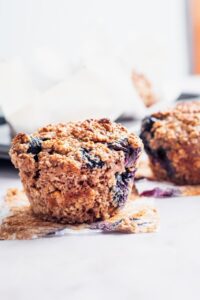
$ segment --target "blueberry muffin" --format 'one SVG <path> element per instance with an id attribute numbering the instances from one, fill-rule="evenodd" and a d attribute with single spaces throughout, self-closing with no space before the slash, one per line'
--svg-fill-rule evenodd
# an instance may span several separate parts
<path id="1" fill-rule="evenodd" d="M 107 219 L 117 213 L 118 209 L 122 207 L 128 198 L 132 187 L 138 159 L 141 152 L 142 146 L 141 140 L 133 134 L 128 132 L 122 125 L 114 123 L 107 119 L 102 119 L 98 120 L 88 120 L 81 122 L 72 122 L 64 124 L 53 125 L 49 125 L 40 129 L 32 135 L 23 134 L 19 134 L 14 138 L 10 152 L 12 162 L 19 171 L 24 188 L 31 205 L 33 213 L 45 219 L 54 219 L 66 223 L 77 223 L 90 222 Z"/>
<path id="2" fill-rule="evenodd" d="M 149 157 L 152 170 L 157 179 L 171 181 L 177 184 L 200 184 L 200 102 L 196 101 L 191 102 L 183 102 L 176 105 L 173 109 L 163 112 L 154 113 L 150 116 L 145 118 L 142 123 L 142 127 L 140 136 L 143 141 L 145 149 Z"/>

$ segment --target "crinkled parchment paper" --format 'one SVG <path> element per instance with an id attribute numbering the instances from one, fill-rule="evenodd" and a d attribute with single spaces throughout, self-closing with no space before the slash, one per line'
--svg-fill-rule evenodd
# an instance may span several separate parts
<path id="1" fill-rule="evenodd" d="M 129 199 L 124 207 L 113 217 L 107 220 L 90 224 L 73 225 L 63 224 L 51 221 L 45 221 L 40 219 L 33 215 L 27 198 L 24 192 L 17 189 L 10 189 L 8 190 L 4 200 L 0 205 L 0 240 L 26 239 L 34 239 L 42 237 L 65 236 L 72 234 L 85 234 L 112 233 L 116 232 L 121 233 L 137 233 L 156 232 L 159 226 L 159 217 L 153 201 L 154 198 L 162 198 L 186 196 L 193 196 L 200 195 L 200 186 L 177 186 L 170 183 L 156 181 L 150 169 L 147 161 L 142 161 L 136 174 L 136 180 L 131 199 Z"/>
<path id="2" fill-rule="evenodd" d="M 84 234 L 110 232 L 133 233 L 155 232 L 158 228 L 159 221 L 158 212 L 148 198 L 148 205 L 142 198 L 138 198 L 135 194 L 127 203 L 122 210 L 121 209 L 117 215 L 105 221 L 90 224 L 74 225 L 69 225 L 46 221 L 41 220 L 33 215 L 28 201 L 24 192 L 17 189 L 9 189 L 0 208 L 0 240 L 29 239 L 33 239 L 52 236 L 64 236 L 69 234 L 84 233 Z"/>

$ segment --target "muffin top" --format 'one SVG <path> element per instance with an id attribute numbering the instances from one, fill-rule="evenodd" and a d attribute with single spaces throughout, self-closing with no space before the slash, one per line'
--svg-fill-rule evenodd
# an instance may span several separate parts
<path id="1" fill-rule="evenodd" d="M 141 134 L 141 138 L 143 138 L 144 134 L 150 134 L 152 138 L 158 142 L 159 140 L 163 143 L 174 143 L 174 148 L 178 144 L 190 145 L 199 143 L 200 139 L 200 101 L 192 101 L 190 102 L 183 102 L 179 103 L 173 108 L 169 110 L 163 112 L 159 112 L 155 113 L 148 117 L 143 120 Z M 153 147 L 153 140 L 152 145 Z"/>
<path id="2" fill-rule="evenodd" d="M 13 161 L 16 167 L 19 167 L 19 160 L 15 160 L 15 156 L 22 159 L 26 156 L 33 158 L 37 163 L 38 160 L 46 154 L 54 155 L 52 154 L 62 155 L 73 160 L 78 164 L 83 162 L 84 157 L 87 167 L 101 167 L 103 163 L 109 160 L 112 150 L 128 152 L 131 149 L 140 150 L 142 146 L 140 139 L 121 125 L 113 122 L 107 119 L 103 119 L 97 120 L 91 119 L 81 122 L 76 122 L 62 123 L 55 125 L 50 125 L 40 128 L 38 131 L 31 135 L 20 133 L 13 139 L 12 145 L 10 153 Z"/>

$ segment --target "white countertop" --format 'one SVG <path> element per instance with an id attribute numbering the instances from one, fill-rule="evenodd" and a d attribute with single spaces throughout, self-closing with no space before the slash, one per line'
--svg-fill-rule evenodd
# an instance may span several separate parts
<path id="1" fill-rule="evenodd" d="M 65 237 L 50 238 L 28 241 L 0 241 L 0 300 L 30 300 L 34 299 L 49 300 L 80 300 L 84 299 L 99 300 L 107 299 L 122 300 L 157 300 L 188 299 L 193 300 L 200 299 L 200 197 L 180 198 L 156 199 L 156 205 L 160 211 L 161 221 L 161 227 L 159 233 L 134 235 L 128 234 L 76 234 Z M 0 161 L 0 197 L 2 197 L 8 187 L 16 187 L 21 185 L 16 173 Z"/>

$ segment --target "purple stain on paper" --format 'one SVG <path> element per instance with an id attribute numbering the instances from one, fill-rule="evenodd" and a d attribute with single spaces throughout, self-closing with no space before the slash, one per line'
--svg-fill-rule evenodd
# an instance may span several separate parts
<path id="1" fill-rule="evenodd" d="M 180 191 L 179 189 L 169 188 L 162 189 L 158 187 L 157 187 L 155 188 L 154 188 L 150 190 L 146 190 L 141 193 L 140 192 L 140 196 L 148 197 L 163 198 L 172 197 L 176 197 L 180 195 Z"/>

